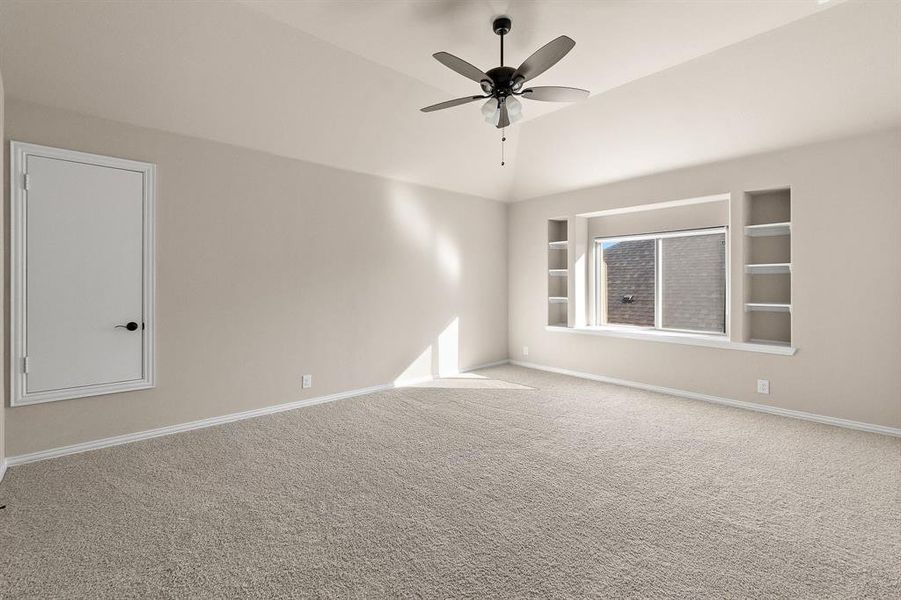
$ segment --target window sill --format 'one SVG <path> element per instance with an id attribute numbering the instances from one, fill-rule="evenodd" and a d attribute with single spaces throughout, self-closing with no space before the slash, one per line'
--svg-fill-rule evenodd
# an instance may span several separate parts
<path id="1" fill-rule="evenodd" d="M 698 346 L 781 355 L 794 355 L 798 349 L 793 347 L 776 343 L 754 342 L 734 342 L 724 336 L 689 333 L 596 326 L 575 327 L 553 326 L 545 326 L 546 331 L 585 335 L 592 335 Z"/>

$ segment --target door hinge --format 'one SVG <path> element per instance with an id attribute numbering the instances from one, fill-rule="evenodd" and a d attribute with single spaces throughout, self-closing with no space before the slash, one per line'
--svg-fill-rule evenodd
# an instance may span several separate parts
<path id="1" fill-rule="evenodd" d="M 29 358 L 30 357 L 26 356 L 23 359 L 23 372 L 27 374 L 29 372 L 30 362 Z"/>
<path id="2" fill-rule="evenodd" d="M 24 190 L 28 191 L 30 188 L 30 182 L 31 184 L 30 175 L 26 173 L 24 174 L 23 175 L 23 186 Z"/>

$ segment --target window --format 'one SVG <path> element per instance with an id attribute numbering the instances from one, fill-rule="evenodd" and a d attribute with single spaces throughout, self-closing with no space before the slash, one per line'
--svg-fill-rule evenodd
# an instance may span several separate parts
<path id="1" fill-rule="evenodd" d="M 596 311 L 601 325 L 625 326 L 677 331 L 725 334 L 727 293 L 725 227 L 710 229 L 596 239 Z"/>

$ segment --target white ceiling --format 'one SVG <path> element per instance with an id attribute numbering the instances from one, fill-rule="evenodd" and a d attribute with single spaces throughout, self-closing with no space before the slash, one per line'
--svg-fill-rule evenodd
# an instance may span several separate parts
<path id="1" fill-rule="evenodd" d="M 145 126 L 211 139 L 314 162 L 498 199 L 519 199 L 641 174 L 901 123 L 901 2 L 787 0 L 778 2 L 714 1 L 448 1 L 164 2 L 26 2 L 3 0 L 0 4 L 0 63 L 8 96 Z M 508 129 L 508 166 L 499 167 L 499 134 L 481 121 L 476 104 L 425 115 L 418 107 L 474 92 L 475 85 L 431 59 L 431 53 L 444 49 L 486 69 L 497 63 L 497 37 L 490 31 L 491 18 L 502 12 L 514 18 L 505 54 L 514 65 L 552 38 L 565 33 L 578 42 L 572 53 L 535 83 L 584 86 L 594 93 L 588 101 L 550 112 L 556 105 L 528 102 L 528 119 Z"/>
<path id="2" fill-rule="evenodd" d="M 521 199 L 669 170 L 901 125 L 901 3 L 877 1 L 858 5 L 845 5 L 634 82 L 529 123 L 522 133 L 518 162 L 531 168 L 518 170 L 510 196 Z"/>
<path id="3" fill-rule="evenodd" d="M 499 39 L 490 26 L 495 16 L 508 15 L 514 24 L 505 41 L 505 63 L 515 67 L 545 43 L 564 33 L 576 41 L 576 47 L 563 61 L 536 80 L 536 84 L 582 87 L 596 94 L 675 65 L 815 13 L 830 6 L 813 0 L 784 0 L 764 3 L 759 0 L 687 0 L 683 1 L 613 0 L 602 1 L 566 0 L 396 0 L 379 2 L 371 0 L 239 0 L 244 4 L 304 32 L 444 91 L 446 96 L 436 97 L 434 102 L 480 92 L 479 87 L 433 60 L 432 54 L 443 49 L 485 70 L 499 65 Z M 530 103 L 524 118 L 550 112 L 561 104 Z"/>

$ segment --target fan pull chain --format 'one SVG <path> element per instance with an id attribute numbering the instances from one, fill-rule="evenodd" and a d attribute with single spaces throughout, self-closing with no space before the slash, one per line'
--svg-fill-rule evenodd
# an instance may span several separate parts
<path id="1" fill-rule="evenodd" d="M 505 166 L 505 143 L 506 139 L 505 134 L 505 128 L 502 128 L 501 149 L 501 166 Z"/>

